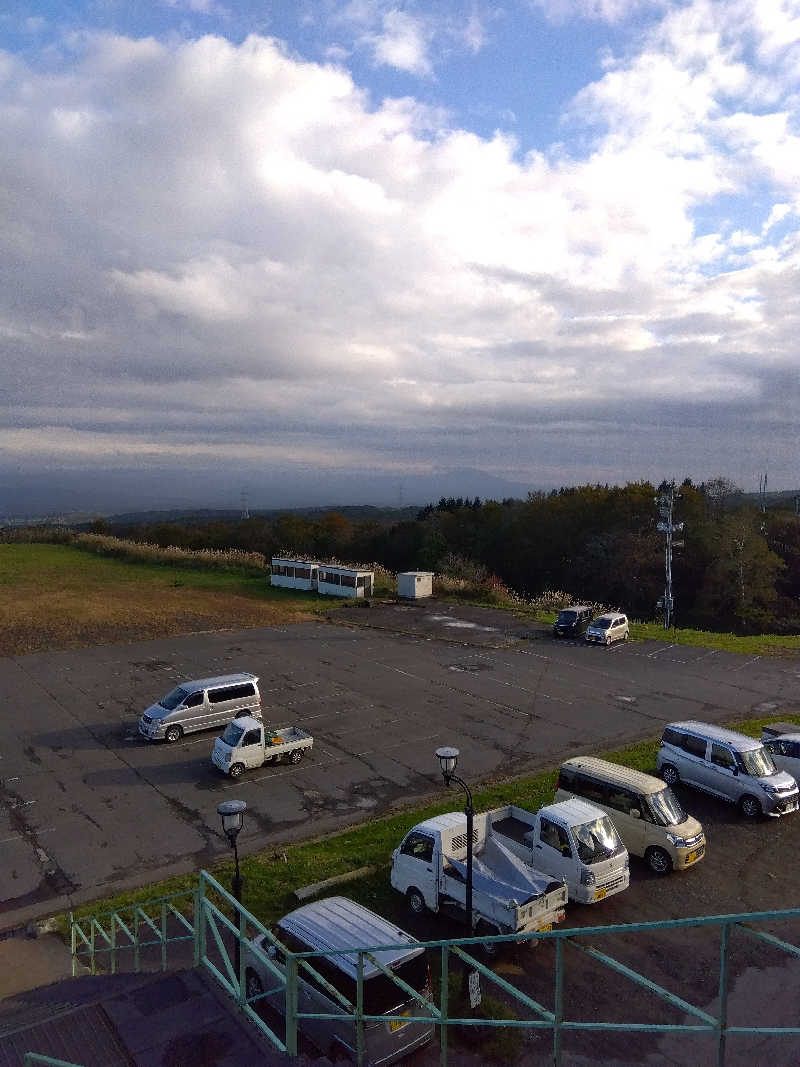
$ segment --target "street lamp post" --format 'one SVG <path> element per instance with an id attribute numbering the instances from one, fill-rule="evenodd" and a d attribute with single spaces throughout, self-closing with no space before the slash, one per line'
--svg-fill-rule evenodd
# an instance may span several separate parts
<path id="1" fill-rule="evenodd" d="M 467 825 L 467 849 L 465 906 L 467 927 L 471 936 L 473 915 L 472 901 L 473 861 L 473 820 L 474 812 L 472 794 L 465 781 L 454 773 L 458 761 L 459 749 L 452 747 L 443 747 L 436 750 L 436 755 L 439 760 L 444 779 L 448 788 L 452 782 L 460 786 L 465 792 L 467 799 L 465 810 Z"/>
<path id="2" fill-rule="evenodd" d="M 243 826 L 247 806 L 244 801 L 236 800 L 229 800 L 219 804 L 217 810 L 222 822 L 222 828 L 234 852 L 235 868 L 232 883 L 232 891 L 237 904 L 241 906 L 243 880 L 240 873 L 237 843 L 237 837 Z M 235 938 L 235 968 L 238 979 L 240 973 L 241 951 L 240 936 L 238 931 Z M 238 927 L 240 919 L 239 909 L 237 909 L 236 919 Z"/>

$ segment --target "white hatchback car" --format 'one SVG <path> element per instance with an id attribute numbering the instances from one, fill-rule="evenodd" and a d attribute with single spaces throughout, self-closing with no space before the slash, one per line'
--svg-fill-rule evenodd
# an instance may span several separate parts
<path id="1" fill-rule="evenodd" d="M 608 645 L 620 640 L 625 641 L 629 636 L 629 623 L 626 615 L 615 612 L 609 612 L 593 621 L 587 629 L 585 636 L 586 642 Z"/>

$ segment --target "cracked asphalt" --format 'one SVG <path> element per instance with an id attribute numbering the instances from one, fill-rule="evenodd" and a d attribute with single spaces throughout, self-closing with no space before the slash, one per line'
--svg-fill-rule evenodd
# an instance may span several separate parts
<path id="1" fill-rule="evenodd" d="M 715 721 L 758 715 L 797 713 L 800 660 L 750 657 L 658 642 L 630 643 L 607 649 L 550 639 L 543 627 L 532 628 L 502 612 L 427 602 L 341 611 L 335 625 L 320 623 L 209 633 L 0 659 L 0 680 L 6 703 L 0 726 L 0 933 L 86 901 L 205 866 L 229 851 L 215 811 L 219 802 L 234 795 L 248 801 L 248 822 L 239 844 L 244 852 L 339 828 L 440 791 L 441 781 L 433 750 L 446 742 L 460 747 L 462 770 L 472 783 L 531 772 L 575 753 L 599 751 L 658 734 L 666 721 L 691 717 Z M 300 725 L 315 736 L 314 752 L 298 766 L 264 767 L 232 784 L 209 763 L 215 732 L 191 735 L 176 745 L 146 743 L 136 732 L 140 712 L 181 680 L 242 670 L 259 674 L 265 720 L 276 726 Z"/>

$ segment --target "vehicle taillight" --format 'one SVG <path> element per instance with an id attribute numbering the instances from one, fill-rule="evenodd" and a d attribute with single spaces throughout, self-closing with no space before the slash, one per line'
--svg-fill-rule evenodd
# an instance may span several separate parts
<path id="1" fill-rule="evenodd" d="M 559 791 L 560 785 L 560 777 L 558 777 L 556 783 L 555 788 L 555 792 Z"/>

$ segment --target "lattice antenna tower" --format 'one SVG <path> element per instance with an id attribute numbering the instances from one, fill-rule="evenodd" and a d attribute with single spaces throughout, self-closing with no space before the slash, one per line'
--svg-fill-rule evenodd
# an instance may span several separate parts
<path id="1" fill-rule="evenodd" d="M 244 520 L 249 519 L 250 517 L 248 506 L 248 497 L 246 491 L 242 489 L 241 496 L 241 518 Z"/>

